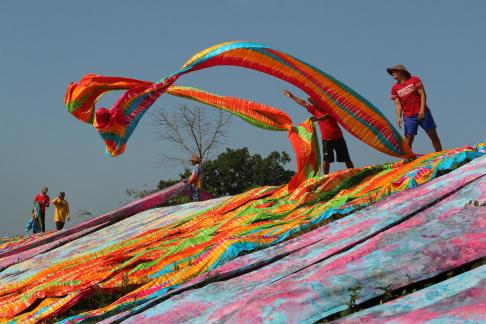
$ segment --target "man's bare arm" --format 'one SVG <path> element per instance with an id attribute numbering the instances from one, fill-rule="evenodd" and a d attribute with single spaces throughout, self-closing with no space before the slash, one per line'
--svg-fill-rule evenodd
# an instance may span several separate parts
<path id="1" fill-rule="evenodd" d="M 294 95 L 289 91 L 288 90 L 284 90 L 284 95 L 292 99 L 298 104 L 306 108 L 307 108 L 307 104 L 308 105 L 306 101 Z"/>
<path id="2" fill-rule="evenodd" d="M 420 104 L 420 109 L 418 115 L 418 119 L 421 120 L 423 119 L 425 115 L 426 99 L 426 94 L 424 88 L 422 87 L 417 90 L 420 96 L 421 101 Z"/>
<path id="3" fill-rule="evenodd" d="M 314 121 L 320 121 L 330 118 L 330 115 L 327 113 L 319 117 L 312 117 L 311 119 Z"/>
<path id="4" fill-rule="evenodd" d="M 394 101 L 396 110 L 397 118 L 397 123 L 399 128 L 403 127 L 402 126 L 402 115 L 403 111 L 402 106 L 398 97 Z"/>

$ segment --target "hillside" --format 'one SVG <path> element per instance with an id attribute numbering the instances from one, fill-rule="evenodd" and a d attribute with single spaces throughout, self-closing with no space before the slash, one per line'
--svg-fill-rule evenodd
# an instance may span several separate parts
<path id="1" fill-rule="evenodd" d="M 486 319 L 486 202 L 486 141 L 479 144 L 422 156 L 411 162 L 377 165 L 336 172 L 323 177 L 310 178 L 290 194 L 286 186 L 257 188 L 240 195 L 171 207 L 151 208 L 183 189 L 178 185 L 66 230 L 23 237 L 6 238 L 0 241 L 0 318 L 3 322 L 41 321 L 45 320 L 72 323 L 104 320 L 108 322 L 309 322 L 337 320 L 349 323 L 360 321 L 382 322 L 388 320 L 413 323 L 430 320 L 479 322 Z"/>

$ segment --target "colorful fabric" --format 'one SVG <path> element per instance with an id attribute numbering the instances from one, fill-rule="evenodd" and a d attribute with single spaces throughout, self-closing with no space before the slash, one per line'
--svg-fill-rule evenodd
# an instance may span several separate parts
<path id="1" fill-rule="evenodd" d="M 316 132 L 314 123 L 309 118 L 297 126 L 290 129 L 288 135 L 289 140 L 296 154 L 296 174 L 291 179 L 288 184 L 288 188 L 289 192 L 292 192 L 298 188 L 303 183 L 307 180 L 320 175 L 320 160 L 321 162 L 319 147 L 319 143 Z"/>
<path id="2" fill-rule="evenodd" d="M 353 314 L 335 323 L 343 324 L 366 323 L 384 323 L 386 322 L 401 323 L 480 323 L 486 321 L 486 264 L 477 268 L 458 275 L 452 278 L 423 289 L 409 295 Z"/>
<path id="3" fill-rule="evenodd" d="M 6 268 L 14 264 L 31 258 L 35 255 L 48 251 L 62 244 L 73 241 L 90 233 L 94 232 L 148 209 L 161 205 L 186 189 L 187 185 L 181 182 L 172 186 L 126 205 L 95 218 L 83 222 L 75 227 L 62 232 L 54 232 L 18 239 L 8 244 L 0 245 L 0 269 Z"/>
<path id="4" fill-rule="evenodd" d="M 317 109 L 313 104 L 307 104 L 306 108 L 310 114 L 317 118 L 319 118 L 327 115 L 327 118 L 317 121 L 320 129 L 322 140 L 335 140 L 343 138 L 343 134 L 339 126 L 336 121 L 332 116 L 327 113 L 322 112 Z"/>
<path id="5" fill-rule="evenodd" d="M 325 226 L 279 246 L 271 251 L 261 251 L 259 260 L 251 259 L 235 260 L 235 265 L 228 263 L 204 278 L 200 278 L 180 287 L 174 297 L 162 299 L 141 313 L 132 317 L 124 316 L 127 323 L 167 321 L 173 323 L 193 322 L 198 323 L 217 323 L 221 322 L 242 323 L 249 322 L 314 323 L 348 309 L 351 295 L 355 295 L 355 303 L 359 306 L 390 291 L 425 280 L 482 257 L 486 241 L 484 234 L 486 225 L 480 218 L 486 216 L 486 211 L 476 210 L 464 211 L 461 201 L 469 193 L 486 195 L 486 179 L 475 179 L 452 197 L 440 196 L 428 192 L 432 187 L 414 190 L 387 204 L 388 208 L 402 204 L 401 208 L 392 208 L 403 213 L 393 217 L 400 222 L 394 223 L 388 219 L 389 213 L 382 204 L 379 208 L 369 207 L 366 213 L 359 213 L 366 221 L 359 220 L 351 215 L 341 220 L 337 226 Z M 429 198 L 443 198 L 438 201 L 434 199 L 432 207 L 424 211 L 402 203 L 407 197 L 412 203 L 421 201 L 421 207 L 427 206 L 426 202 L 419 198 L 419 194 L 426 194 Z M 469 311 L 484 318 L 480 299 L 477 303 L 471 300 Z M 448 308 L 441 311 L 439 306 L 432 319 L 448 313 Z M 443 217 L 446 207 L 450 213 L 447 217 Z M 410 210 L 419 211 L 417 215 L 410 214 Z M 461 316 L 472 316 L 463 311 Z M 377 319 L 370 323 L 382 322 Z"/>
<path id="6" fill-rule="evenodd" d="M 27 222 L 24 229 L 25 233 L 31 232 L 34 233 L 40 233 L 42 228 L 41 223 L 41 216 L 40 207 L 38 202 L 34 202 L 33 205 L 31 216 Z"/>
<path id="7" fill-rule="evenodd" d="M 285 113 L 271 106 L 254 102 L 244 99 L 235 97 L 221 96 L 202 90 L 190 87 L 181 87 L 171 86 L 167 91 L 169 94 L 200 102 L 231 113 L 239 117 L 253 125 L 261 128 L 276 131 L 287 131 L 290 140 L 296 154 L 297 166 L 297 170 L 296 174 L 290 182 L 289 190 L 292 190 L 305 180 L 319 174 L 320 157 L 318 143 L 315 139 L 315 127 L 309 121 L 305 121 L 300 125 L 294 128 L 291 118 Z"/>
<path id="8" fill-rule="evenodd" d="M 414 157 L 413 153 L 407 146 L 404 140 L 379 110 L 368 101 L 352 90 L 326 73 L 285 53 L 257 43 L 237 41 L 216 45 L 200 52 L 187 61 L 180 70 L 154 83 L 124 78 L 106 77 L 94 75 L 87 75 L 77 84 L 70 84 L 65 97 L 65 103 L 72 114 L 84 122 L 91 121 L 104 140 L 109 153 L 114 156 L 123 153 L 128 139 L 134 130 L 140 119 L 150 106 L 182 75 L 213 66 L 228 65 L 244 67 L 275 76 L 296 86 L 305 92 L 321 107 L 330 107 L 328 113 L 341 125 L 353 135 L 367 144 L 386 154 L 399 157 Z M 95 112 L 95 103 L 106 91 L 123 89 L 127 90 L 110 110 L 102 108 Z"/>
<path id="9" fill-rule="evenodd" d="M 417 89 L 423 88 L 422 81 L 416 76 L 412 76 L 402 83 L 398 82 L 392 86 L 391 93 L 391 100 L 399 99 L 402 106 L 404 116 L 410 116 L 418 114 L 420 110 L 421 99 Z"/>
<path id="10" fill-rule="evenodd" d="M 193 87 L 172 86 L 167 89 L 168 94 L 195 101 L 205 104 L 230 113 L 257 127 L 264 129 L 278 131 L 288 131 L 292 126 L 292 119 L 284 112 L 271 106 L 236 97 L 226 96 L 222 96 Z"/>
<path id="11" fill-rule="evenodd" d="M 27 226 L 27 230 L 32 230 L 32 233 L 40 233 L 42 232 L 43 224 L 43 216 L 41 211 L 41 207 L 39 203 L 40 202 L 34 202 L 33 205 L 31 222 L 28 222 Z"/>
<path id="12" fill-rule="evenodd" d="M 423 120 L 418 120 L 418 115 L 408 116 L 404 116 L 404 135 L 417 135 L 418 127 L 419 125 L 426 132 L 432 129 L 436 129 L 436 125 L 430 110 L 431 109 L 427 108 L 426 109 Z"/>
<path id="13" fill-rule="evenodd" d="M 58 197 L 56 197 L 51 203 L 55 206 L 54 215 L 54 222 L 60 222 L 64 223 L 69 216 L 69 205 L 67 201 Z"/>
<path id="14" fill-rule="evenodd" d="M 405 264 L 415 280 L 422 280 L 484 256 L 484 215 L 473 210 L 466 217 L 455 211 L 462 210 L 465 199 L 485 199 L 486 182 L 483 178 L 486 170 L 485 143 L 421 156 L 410 163 L 401 162 L 339 171 L 323 177 L 310 177 L 291 192 L 287 186 L 256 188 L 245 193 L 225 199 L 150 210 L 137 214 L 132 212 L 146 206 L 147 200 L 135 202 L 123 208 L 65 231 L 43 234 L 38 238 L 12 241 L 0 247 L 0 321 L 44 321 L 57 315 L 65 323 L 106 320 L 127 319 L 157 305 L 165 306 L 154 310 L 153 316 L 166 314 L 167 306 L 184 306 L 198 312 L 201 320 L 211 313 L 215 318 L 242 318 L 241 305 L 248 305 L 248 315 L 266 320 L 267 316 L 284 314 L 298 316 L 297 320 L 333 314 L 344 309 L 349 301 L 349 288 L 353 287 L 358 279 L 367 287 L 359 293 L 363 300 L 378 297 L 382 292 L 374 288 L 393 282 L 404 285 L 409 281 L 405 272 L 398 271 Z M 203 303 L 171 302 L 185 295 L 185 284 L 200 283 L 193 287 L 215 288 L 237 273 L 235 269 L 225 272 L 223 267 L 233 260 L 245 274 L 249 269 L 237 257 L 243 255 L 251 261 L 254 257 L 251 252 L 273 247 L 283 255 L 255 261 L 248 286 L 263 287 L 250 290 L 236 284 L 234 289 L 203 291 L 211 306 Z M 109 295 L 126 290 L 120 298 L 107 305 L 62 317 L 77 304 L 81 305 L 95 292 Z M 317 237 L 314 245 L 305 240 L 298 249 L 289 239 L 317 229 L 306 237 Z M 313 123 L 309 120 L 292 131 L 306 138 L 305 134 L 312 134 Z M 289 263 L 275 263 L 275 267 L 267 268 L 262 265 L 291 259 L 286 257 L 292 250 L 304 252 Z M 373 209 L 377 202 L 381 212 Z M 323 294 L 337 298 L 322 298 Z"/>

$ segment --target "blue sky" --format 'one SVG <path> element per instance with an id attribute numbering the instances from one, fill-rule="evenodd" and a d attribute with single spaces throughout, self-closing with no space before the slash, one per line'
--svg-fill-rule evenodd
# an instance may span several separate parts
<path id="1" fill-rule="evenodd" d="M 91 126 L 79 122 L 68 113 L 63 104 L 64 93 L 70 81 L 77 81 L 86 73 L 130 77 L 154 81 L 176 70 L 192 55 L 212 45 L 231 40 L 245 40 L 262 43 L 293 55 L 325 71 L 352 88 L 376 105 L 395 124 L 394 107 L 388 96 L 393 81 L 385 72 L 385 67 L 399 63 L 405 64 L 412 73 L 422 78 L 444 148 L 453 148 L 486 140 L 486 112 L 482 95 L 486 88 L 486 19 L 486 2 L 478 1 L 280 1 L 184 1 L 174 2 L 152 1 L 0 1 L 0 194 L 0 236 L 22 234 L 24 225 L 30 213 L 32 199 L 42 186 L 48 186 L 51 197 L 64 190 L 72 209 L 73 224 L 81 220 L 76 215 L 78 210 L 87 210 L 96 215 L 110 210 L 129 200 L 124 191 L 128 188 L 154 187 L 161 178 L 175 178 L 184 167 L 159 167 L 160 152 L 175 152 L 170 145 L 157 140 L 149 112 L 145 115 L 129 141 L 125 155 L 115 158 L 105 156 L 103 142 Z M 273 105 L 289 113 L 295 122 L 306 119 L 305 112 L 282 95 L 282 89 L 297 90 L 281 81 L 258 72 L 232 67 L 216 67 L 181 77 L 177 84 L 198 87 L 223 95 L 233 95 Z M 272 150 L 293 152 L 284 133 L 259 130 L 233 117 L 224 148 L 248 147 L 252 153 L 268 154 Z M 356 167 L 395 160 L 345 134 Z M 185 101 L 165 95 L 150 110 L 172 109 Z M 426 153 L 433 149 L 424 132 L 420 131 L 413 146 L 417 153 Z M 46 216 L 48 230 L 53 228 L 51 207 Z M 111 105 L 116 96 L 108 96 L 104 103 Z"/>

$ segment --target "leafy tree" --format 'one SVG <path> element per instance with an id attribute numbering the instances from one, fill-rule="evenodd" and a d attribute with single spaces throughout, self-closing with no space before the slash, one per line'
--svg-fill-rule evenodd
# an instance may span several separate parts
<path id="1" fill-rule="evenodd" d="M 285 165 L 290 161 L 289 155 L 285 152 L 271 152 L 265 159 L 259 154 L 250 155 L 247 147 L 233 150 L 227 147 L 226 152 L 219 154 L 217 158 L 206 162 L 203 166 L 203 176 L 202 178 L 204 190 L 205 190 L 217 196 L 238 194 L 252 188 L 267 185 L 279 185 L 287 183 L 295 172 L 285 169 Z"/>
<path id="2" fill-rule="evenodd" d="M 180 182 L 180 180 L 167 179 L 169 180 L 160 180 L 156 188 L 152 189 L 148 189 L 146 184 L 143 189 L 127 189 L 126 192 L 129 197 L 135 199 L 140 199 L 166 188 L 167 188 Z M 192 201 L 189 197 L 185 195 L 178 195 L 160 205 L 159 207 L 164 206 L 169 206 L 182 204 Z M 179 174 L 180 179 L 187 178 L 191 174 L 190 170 L 186 168 L 183 173 Z"/>
<path id="3" fill-rule="evenodd" d="M 216 196 L 231 195 L 238 194 L 253 188 L 266 185 L 280 185 L 288 183 L 295 172 L 284 168 L 291 160 L 288 153 L 272 151 L 267 157 L 263 157 L 259 154 L 251 155 L 246 147 L 238 149 L 233 149 L 227 148 L 226 151 L 220 154 L 213 160 L 209 160 L 203 164 L 203 190 Z M 156 191 L 164 189 L 177 183 L 181 180 L 166 179 L 159 182 L 156 189 L 152 190 L 145 188 L 142 190 L 127 189 L 127 194 L 132 197 L 141 198 Z M 180 195 L 163 204 L 163 206 L 182 204 L 190 201 L 189 197 Z M 180 175 L 180 179 L 189 177 L 192 171 L 186 167 Z"/>
<path id="4" fill-rule="evenodd" d="M 190 197 L 186 195 L 177 195 L 164 203 L 160 206 L 169 206 L 183 204 L 192 201 Z M 169 179 L 167 180 L 160 180 L 157 186 L 157 190 L 156 191 L 164 189 L 180 182 L 182 180 L 175 180 Z M 180 179 L 187 178 L 190 176 L 191 172 L 190 170 L 186 168 L 183 173 L 179 174 L 180 178 Z"/>

